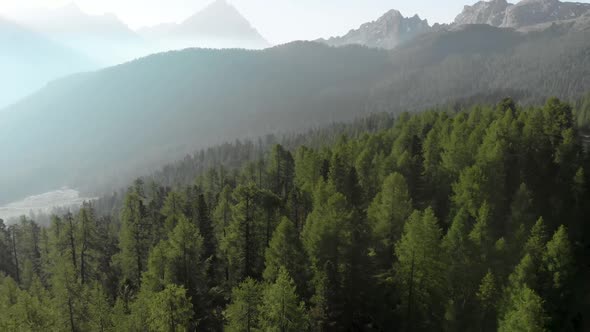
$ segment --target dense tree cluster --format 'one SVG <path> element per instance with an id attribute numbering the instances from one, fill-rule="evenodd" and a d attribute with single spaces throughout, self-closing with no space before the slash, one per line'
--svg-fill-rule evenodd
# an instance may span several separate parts
<path id="1" fill-rule="evenodd" d="M 589 326 L 581 311 L 588 305 L 587 258 L 590 229 L 586 226 L 589 166 L 571 106 L 552 98 L 542 107 L 522 108 L 507 99 L 492 107 L 476 107 L 460 112 L 440 111 L 400 116 L 391 128 L 340 138 L 328 146 L 274 146 L 238 168 L 213 167 L 186 183 L 157 183 L 166 171 L 148 181 L 138 180 L 124 194 L 84 204 L 77 213 L 53 216 L 50 226 L 42 227 L 27 217 L 8 227 L 0 222 L 0 330 L 143 331 L 227 330 L 232 331 L 420 331 L 431 330 L 458 331 L 581 331 Z"/>

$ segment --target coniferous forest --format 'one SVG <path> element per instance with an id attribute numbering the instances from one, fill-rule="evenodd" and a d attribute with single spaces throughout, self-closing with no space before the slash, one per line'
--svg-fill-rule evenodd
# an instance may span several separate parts
<path id="1" fill-rule="evenodd" d="M 581 131 L 588 125 L 589 102 L 570 105 L 554 98 L 537 107 L 519 106 L 508 98 L 495 105 L 440 109 L 397 116 L 376 116 L 345 126 L 333 126 L 261 144 L 238 142 L 197 154 L 132 183 L 123 194 L 117 193 L 84 204 L 79 210 L 51 216 L 49 224 L 23 217 L 11 226 L 0 223 L 0 331 L 474 331 L 583 331 L 589 329 L 590 288 L 588 203 L 590 166 Z"/>

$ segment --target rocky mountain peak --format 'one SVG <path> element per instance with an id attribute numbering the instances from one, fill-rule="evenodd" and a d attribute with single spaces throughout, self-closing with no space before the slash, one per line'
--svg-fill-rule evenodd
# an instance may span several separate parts
<path id="1" fill-rule="evenodd" d="M 400 11 L 393 9 L 391 9 L 383 15 L 377 21 L 390 18 L 389 19 L 393 18 L 398 19 L 402 19 L 404 18 Z"/>
<path id="2" fill-rule="evenodd" d="M 582 16 L 590 10 L 590 4 L 586 4 L 569 2 L 561 2 L 557 0 L 524 0 L 507 9 L 505 17 L 501 27 L 519 28 L 551 22 L 575 19 Z"/>
<path id="3" fill-rule="evenodd" d="M 198 38 L 206 38 L 236 40 L 244 40 L 257 43 L 257 48 L 268 46 L 268 44 L 255 28 L 251 24 L 232 4 L 225 0 L 217 0 L 187 19 L 175 29 L 174 34 L 181 36 L 186 36 Z"/>
<path id="4" fill-rule="evenodd" d="M 370 47 L 390 49 L 394 48 L 400 44 L 420 34 L 432 30 L 426 19 L 422 20 L 417 14 L 412 17 L 405 17 L 397 10 L 390 10 L 375 21 L 363 24 L 357 29 L 353 30 L 341 37 L 333 37 L 327 40 L 321 41 L 333 46 L 339 46 L 353 44 L 358 44 Z"/>
<path id="5" fill-rule="evenodd" d="M 480 1 L 471 6 L 467 5 L 464 8 L 463 12 L 458 15 L 454 21 L 456 25 L 471 24 L 486 24 L 494 26 L 499 26 L 503 23 L 507 9 L 513 5 L 504 0 L 493 0 L 491 1 Z"/>
<path id="6" fill-rule="evenodd" d="M 175 23 L 166 23 L 155 26 L 140 29 L 139 32 L 145 39 L 166 47 L 170 49 L 180 49 L 189 47 L 234 48 L 242 48 L 257 49 L 266 48 L 270 45 L 243 15 L 230 3 L 226 0 L 216 0 L 192 15 L 179 24 Z"/>
<path id="7" fill-rule="evenodd" d="M 523 0 L 515 4 L 508 3 L 506 0 L 494 0 L 490 1 L 480 1 L 472 6 L 465 6 L 463 12 L 456 17 L 454 24 L 458 25 L 469 24 L 486 24 L 498 27 L 502 27 L 519 29 L 536 25 L 559 21 L 575 19 L 582 16 L 590 11 L 590 4 L 567 2 L 561 2 L 558 0 Z"/>

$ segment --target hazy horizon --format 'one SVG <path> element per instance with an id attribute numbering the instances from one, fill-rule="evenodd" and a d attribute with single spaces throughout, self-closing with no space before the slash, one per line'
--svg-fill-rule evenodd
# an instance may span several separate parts
<path id="1" fill-rule="evenodd" d="M 364 23 L 375 20 L 388 10 L 393 9 L 399 10 L 404 16 L 413 16 L 417 14 L 423 19 L 427 19 L 429 23 L 450 23 L 465 5 L 471 5 L 478 1 L 453 0 L 442 3 L 434 0 L 402 1 L 372 0 L 360 2 L 353 0 L 329 0 L 320 2 L 308 0 L 299 1 L 291 0 L 268 1 L 260 0 L 226 0 L 235 6 L 253 26 L 272 44 L 281 44 L 296 40 L 314 40 L 343 34 Z M 98 15 L 112 13 L 133 30 L 165 23 L 180 22 L 209 5 L 214 0 L 171 0 L 167 1 L 155 0 L 144 1 L 136 0 L 119 1 L 115 0 L 8 0 L 0 2 L 0 16 L 18 20 L 18 16 L 33 9 L 48 8 L 57 8 L 74 3 L 87 14 Z M 590 0 L 584 0 L 580 2 L 590 2 Z"/>

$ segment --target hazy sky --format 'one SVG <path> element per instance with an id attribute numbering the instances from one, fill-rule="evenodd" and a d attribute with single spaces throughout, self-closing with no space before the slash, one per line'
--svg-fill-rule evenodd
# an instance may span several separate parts
<path id="1" fill-rule="evenodd" d="M 227 0 L 237 7 L 259 32 L 274 44 L 300 39 L 313 39 L 335 35 L 340 35 L 365 22 L 374 20 L 389 9 L 398 9 L 406 16 L 412 16 L 417 13 L 431 23 L 450 22 L 462 9 L 465 4 L 474 4 L 475 0 L 275 0 Z M 74 2 L 85 11 L 92 14 L 113 13 L 132 28 L 172 21 L 181 21 L 214 0 L 0 0 L 0 14 L 31 7 L 55 7 Z"/>

